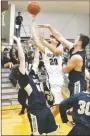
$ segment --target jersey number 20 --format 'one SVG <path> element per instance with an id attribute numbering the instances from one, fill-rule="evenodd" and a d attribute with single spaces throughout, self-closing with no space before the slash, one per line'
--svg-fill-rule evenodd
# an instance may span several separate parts
<path id="1" fill-rule="evenodd" d="M 80 109 L 78 109 L 78 114 L 84 114 L 88 116 L 90 116 L 90 102 L 86 102 L 82 100 L 81 100 L 77 103 L 80 105 Z"/>
<path id="2" fill-rule="evenodd" d="M 50 65 L 58 65 L 58 62 L 56 58 L 52 58 L 48 59 L 50 60 Z"/>

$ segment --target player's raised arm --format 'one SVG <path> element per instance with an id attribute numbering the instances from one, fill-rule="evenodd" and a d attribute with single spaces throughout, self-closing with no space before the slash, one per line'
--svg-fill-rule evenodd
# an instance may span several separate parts
<path id="1" fill-rule="evenodd" d="M 43 24 L 45 25 L 41 24 L 43 25 L 39 25 L 39 27 L 48 28 L 51 32 L 54 37 L 59 41 L 63 44 L 61 45 L 63 45 L 69 49 L 69 50 L 73 47 L 73 43 L 70 42 L 63 37 L 61 33 L 60 33 L 50 25 L 48 24 Z"/>
<path id="2" fill-rule="evenodd" d="M 68 122 L 67 113 L 66 113 L 68 109 L 72 108 L 77 102 L 77 97 L 80 95 L 78 94 L 75 95 L 65 100 L 60 103 L 59 107 L 61 118 L 63 122 L 63 123 L 67 123 Z"/>
<path id="3" fill-rule="evenodd" d="M 39 33 L 41 32 L 39 32 L 37 27 L 35 23 L 35 19 L 36 18 L 32 17 L 31 28 L 33 38 L 35 42 L 35 46 L 38 47 L 39 50 L 43 52 L 44 52 L 44 47 L 39 38 Z"/>
<path id="4" fill-rule="evenodd" d="M 18 55 L 20 62 L 19 72 L 18 79 L 17 79 L 21 88 L 23 88 L 27 93 L 29 97 L 32 92 L 32 89 L 29 83 L 29 78 L 27 74 L 26 75 L 25 61 L 25 57 L 22 46 L 21 45 L 20 39 L 15 36 L 13 36 L 13 38 L 17 43 L 18 51 Z"/>
<path id="5" fill-rule="evenodd" d="M 16 41 L 18 49 L 18 56 L 20 61 L 20 65 L 19 69 L 22 74 L 24 75 L 26 70 L 25 69 L 25 57 L 22 46 L 20 40 L 20 38 L 18 38 L 15 36 L 13 36 L 13 39 Z"/>
<path id="6" fill-rule="evenodd" d="M 39 62 L 39 50 L 37 49 L 36 48 L 35 53 L 33 64 L 32 69 L 33 69 L 35 73 L 37 73 Z"/>
<path id="7" fill-rule="evenodd" d="M 68 73 L 74 69 L 76 69 L 78 72 L 78 68 L 80 72 L 80 66 L 79 65 L 82 58 L 80 58 L 82 57 L 78 55 L 74 55 L 74 57 L 73 55 L 71 59 L 70 59 L 65 67 L 63 67 L 63 72 Z M 77 65 L 78 63 L 78 67 L 76 67 Z"/>

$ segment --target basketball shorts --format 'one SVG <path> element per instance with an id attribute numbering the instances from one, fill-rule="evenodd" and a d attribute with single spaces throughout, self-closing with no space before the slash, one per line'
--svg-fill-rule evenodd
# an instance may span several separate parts
<path id="1" fill-rule="evenodd" d="M 86 91 L 87 89 L 87 84 L 85 80 L 82 81 L 70 82 L 69 81 L 68 87 L 70 91 L 70 96 L 72 96 L 74 94 L 80 93 L 82 91 Z"/>
<path id="2" fill-rule="evenodd" d="M 31 128 L 33 135 L 37 135 L 45 133 L 50 133 L 54 131 L 56 131 L 56 130 L 58 127 L 55 122 L 54 118 L 49 108 L 48 107 L 44 107 L 44 108 L 37 111 L 29 112 L 28 113 L 28 117 L 30 122 Z"/>
<path id="3" fill-rule="evenodd" d="M 62 87 L 58 85 L 51 85 L 50 88 L 51 86 L 51 91 L 54 97 L 54 104 L 60 104 L 64 99 L 62 93 Z"/>

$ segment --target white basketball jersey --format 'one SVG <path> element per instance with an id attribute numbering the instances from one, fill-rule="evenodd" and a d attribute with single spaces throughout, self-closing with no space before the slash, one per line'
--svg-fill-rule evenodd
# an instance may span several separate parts
<path id="1" fill-rule="evenodd" d="M 61 80 L 63 79 L 62 70 L 62 55 L 57 56 L 51 52 L 48 48 L 45 48 L 45 54 L 43 55 L 43 59 L 47 72 L 49 76 L 49 80 L 50 84 L 54 84 L 59 85 L 61 84 Z M 59 49 L 63 50 L 63 46 L 61 45 L 57 48 L 61 48 Z"/>

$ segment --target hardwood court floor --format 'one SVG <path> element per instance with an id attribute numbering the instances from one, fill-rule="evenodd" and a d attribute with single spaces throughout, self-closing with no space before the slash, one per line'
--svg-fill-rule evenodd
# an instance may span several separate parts
<path id="1" fill-rule="evenodd" d="M 8 136 L 13 135 L 11 136 L 18 135 L 22 136 L 25 135 L 30 135 L 31 132 L 29 124 L 27 117 L 27 114 L 22 115 L 18 115 L 18 114 L 20 110 L 20 105 L 14 105 L 12 106 L 3 106 L 2 109 L 2 113 L 1 111 L 2 115 L 2 124 L 1 122 L 2 126 L 2 135 L 10 135 Z M 59 124 L 60 124 L 60 128 L 57 132 L 57 135 L 67 135 L 68 133 L 72 128 L 66 124 L 63 124 L 59 116 L 59 114 L 56 119 L 56 123 Z M 72 118 L 70 117 L 69 117 L 70 119 Z"/>

